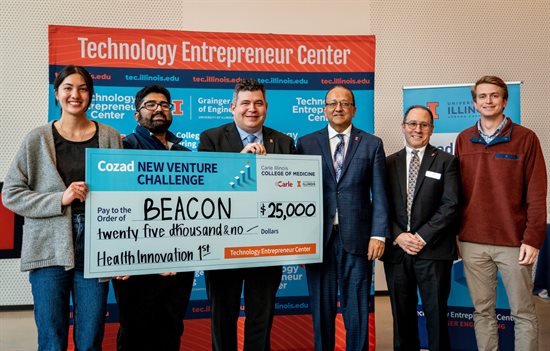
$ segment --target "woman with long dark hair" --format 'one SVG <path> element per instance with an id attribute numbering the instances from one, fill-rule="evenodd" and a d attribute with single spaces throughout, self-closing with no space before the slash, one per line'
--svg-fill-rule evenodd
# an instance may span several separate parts
<path id="1" fill-rule="evenodd" d="M 68 342 L 70 297 L 72 296 L 74 311 L 74 341 L 76 350 L 101 350 L 103 337 L 108 289 L 108 282 L 102 282 L 97 279 L 85 279 L 83 275 L 84 245 L 84 203 L 88 190 L 85 181 L 85 148 L 121 148 L 120 134 L 115 129 L 88 119 L 86 113 L 93 96 L 93 81 L 91 76 L 83 67 L 71 65 L 63 68 L 54 81 L 55 102 L 61 108 L 61 115 L 59 119 L 33 130 L 27 135 L 17 153 L 5 177 L 2 198 L 5 206 L 25 218 L 21 259 L 21 271 L 28 271 L 34 302 L 34 312 L 38 333 L 38 350 L 66 350 Z"/>

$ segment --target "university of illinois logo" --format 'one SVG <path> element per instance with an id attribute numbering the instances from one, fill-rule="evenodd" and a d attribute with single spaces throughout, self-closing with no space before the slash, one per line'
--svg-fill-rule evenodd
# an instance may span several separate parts
<path id="1" fill-rule="evenodd" d="M 439 118 L 438 112 L 437 114 L 437 109 L 439 105 L 439 102 L 427 102 L 426 105 L 432 113 L 435 120 Z"/>

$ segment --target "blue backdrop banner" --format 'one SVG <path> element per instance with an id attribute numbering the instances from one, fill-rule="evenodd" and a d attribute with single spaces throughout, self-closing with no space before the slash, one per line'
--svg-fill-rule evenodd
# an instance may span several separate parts
<path id="1" fill-rule="evenodd" d="M 266 125 L 297 139 L 301 136 L 326 126 L 328 121 L 323 112 L 326 91 L 336 84 L 345 84 L 354 90 L 357 110 L 353 125 L 372 133 L 374 128 L 375 36 L 292 35 L 196 32 L 115 28 L 102 28 L 50 25 L 49 30 L 49 80 L 50 88 L 48 121 L 58 119 L 61 113 L 56 105 L 52 86 L 56 76 L 63 66 L 73 64 L 85 66 L 93 76 L 95 91 L 88 113 L 91 119 L 111 125 L 123 134 L 130 134 L 135 128 L 135 93 L 144 86 L 155 84 L 165 85 L 172 95 L 173 111 L 173 122 L 170 130 L 183 139 L 182 145 L 196 151 L 201 131 L 233 121 L 230 106 L 234 86 L 241 78 L 254 78 L 266 85 L 268 105 Z M 309 314 L 307 287 L 304 268 L 285 264 L 275 314 Z M 202 271 L 197 271 L 189 309 L 186 318 L 203 318 L 209 316 L 209 308 L 207 304 Z M 116 319 L 116 306 L 110 295 L 111 321 Z"/>

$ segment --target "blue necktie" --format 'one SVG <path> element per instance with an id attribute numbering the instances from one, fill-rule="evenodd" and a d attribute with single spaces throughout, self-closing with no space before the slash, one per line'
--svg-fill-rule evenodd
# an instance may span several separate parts
<path id="1" fill-rule="evenodd" d="M 256 140 L 256 136 L 252 134 L 249 135 L 245 138 L 246 142 L 245 146 L 249 144 L 254 142 Z"/>
<path id="2" fill-rule="evenodd" d="M 336 177 L 337 182 L 338 181 L 341 175 L 344 159 L 345 142 L 344 138 L 344 134 L 337 134 L 337 136 L 340 140 L 335 149 L 334 156 L 334 165 Z"/>

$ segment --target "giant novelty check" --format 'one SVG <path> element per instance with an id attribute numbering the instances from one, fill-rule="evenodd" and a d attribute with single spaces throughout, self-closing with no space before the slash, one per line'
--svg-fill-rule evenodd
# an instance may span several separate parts
<path id="1" fill-rule="evenodd" d="M 103 277 L 171 272 L 310 263 L 322 262 L 322 181 L 320 156 L 286 155 L 257 156 L 252 154 L 228 153 L 167 152 L 163 151 L 136 150 L 86 149 L 86 182 L 90 190 L 86 202 L 85 277 Z"/>

